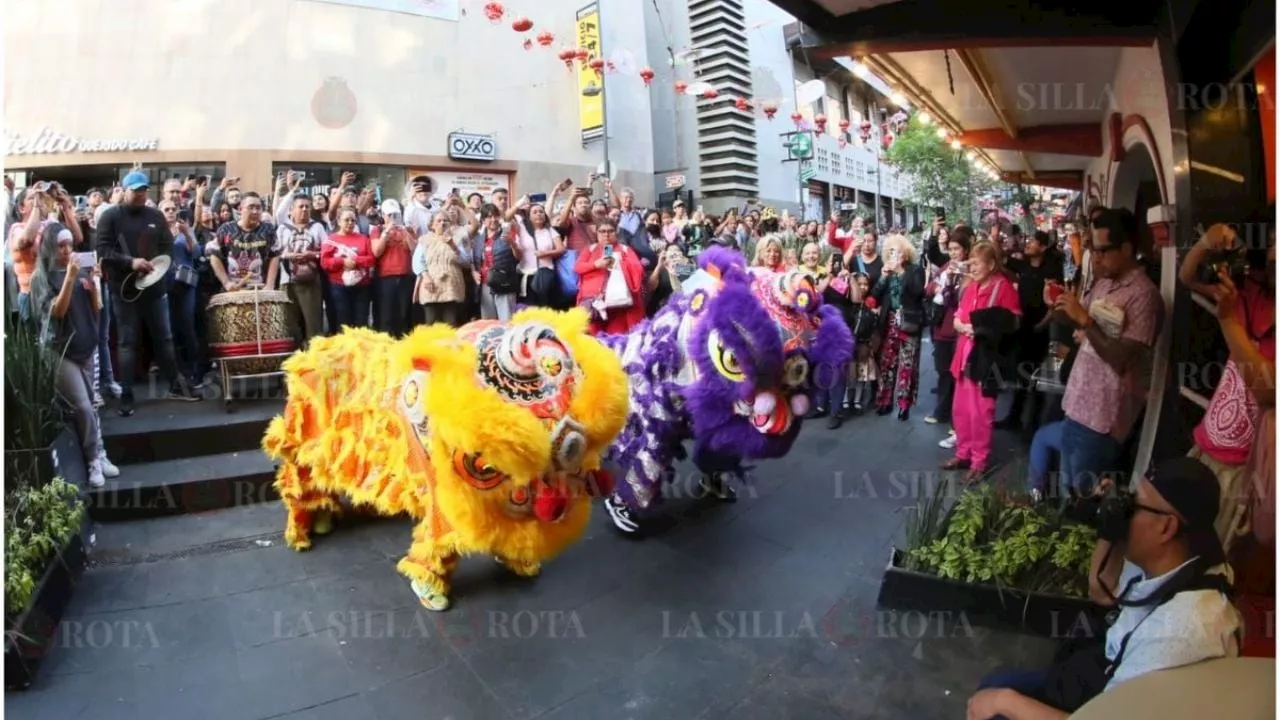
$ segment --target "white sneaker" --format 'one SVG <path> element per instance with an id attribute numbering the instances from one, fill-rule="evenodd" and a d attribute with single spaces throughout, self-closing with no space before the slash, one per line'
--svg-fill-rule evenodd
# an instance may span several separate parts
<path id="1" fill-rule="evenodd" d="M 117 399 L 121 396 L 123 391 L 121 385 L 117 382 L 113 381 L 106 385 L 106 394 L 110 397 Z"/>
<path id="2" fill-rule="evenodd" d="M 956 436 L 952 434 L 946 438 L 939 442 L 939 447 L 945 449 L 954 449 L 957 443 Z"/>
<path id="3" fill-rule="evenodd" d="M 89 464 L 88 471 L 88 482 L 91 487 L 100 488 L 105 485 L 105 480 L 102 466 L 98 460 L 94 460 Z"/>
<path id="4" fill-rule="evenodd" d="M 114 478 L 120 476 L 120 469 L 110 461 L 104 453 L 99 456 L 98 460 L 101 470 L 103 476 L 107 478 Z"/>

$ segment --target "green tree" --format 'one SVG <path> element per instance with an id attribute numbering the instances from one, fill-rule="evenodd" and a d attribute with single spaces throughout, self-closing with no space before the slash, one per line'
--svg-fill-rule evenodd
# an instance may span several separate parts
<path id="1" fill-rule="evenodd" d="M 912 187 L 907 202 L 925 208 L 940 206 L 947 208 L 949 216 L 974 221 L 978 198 L 991 193 L 1000 183 L 993 181 L 984 173 L 975 171 L 963 152 L 953 149 L 938 135 L 936 126 L 923 124 L 913 114 L 903 132 L 899 134 L 883 157 L 883 161 L 904 175 Z"/>

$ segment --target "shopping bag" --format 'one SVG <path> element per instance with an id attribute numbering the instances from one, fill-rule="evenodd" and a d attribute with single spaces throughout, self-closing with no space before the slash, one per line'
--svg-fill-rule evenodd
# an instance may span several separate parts
<path id="1" fill-rule="evenodd" d="M 627 284 L 626 279 L 620 264 L 615 264 L 608 277 L 605 288 L 604 299 L 605 307 L 611 309 L 631 306 L 633 302 L 632 294 Z"/>

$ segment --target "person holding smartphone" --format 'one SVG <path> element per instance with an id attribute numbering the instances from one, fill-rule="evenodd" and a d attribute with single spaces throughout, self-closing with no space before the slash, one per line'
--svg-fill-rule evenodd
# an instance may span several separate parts
<path id="1" fill-rule="evenodd" d="M 591 333 L 623 334 L 645 319 L 645 300 L 646 278 L 642 263 L 634 250 L 620 243 L 616 224 L 606 219 L 596 224 L 596 232 L 599 242 L 579 255 L 574 268 L 579 276 L 578 305 L 586 307 L 592 315 Z"/>

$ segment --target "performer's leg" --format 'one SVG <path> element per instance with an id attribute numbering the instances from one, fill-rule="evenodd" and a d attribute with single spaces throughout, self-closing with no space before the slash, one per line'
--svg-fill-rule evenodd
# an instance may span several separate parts
<path id="1" fill-rule="evenodd" d="M 704 474 L 700 482 L 702 489 L 709 495 L 725 502 L 733 502 L 737 500 L 737 491 L 729 482 L 730 475 L 742 473 L 740 459 L 723 453 L 712 451 L 695 442 L 693 460 L 696 467 Z"/>
<path id="2" fill-rule="evenodd" d="M 540 572 L 540 563 L 536 562 L 526 562 L 509 559 L 499 556 L 495 556 L 495 560 L 519 576 L 532 578 L 537 576 Z"/>
<path id="3" fill-rule="evenodd" d="M 457 565 L 458 557 L 454 553 L 443 552 L 438 548 L 427 518 L 414 527 L 413 541 L 406 556 L 399 561 L 397 568 L 400 573 L 410 579 L 412 588 L 424 608 L 435 611 L 443 611 L 449 607 L 450 578 Z"/>

